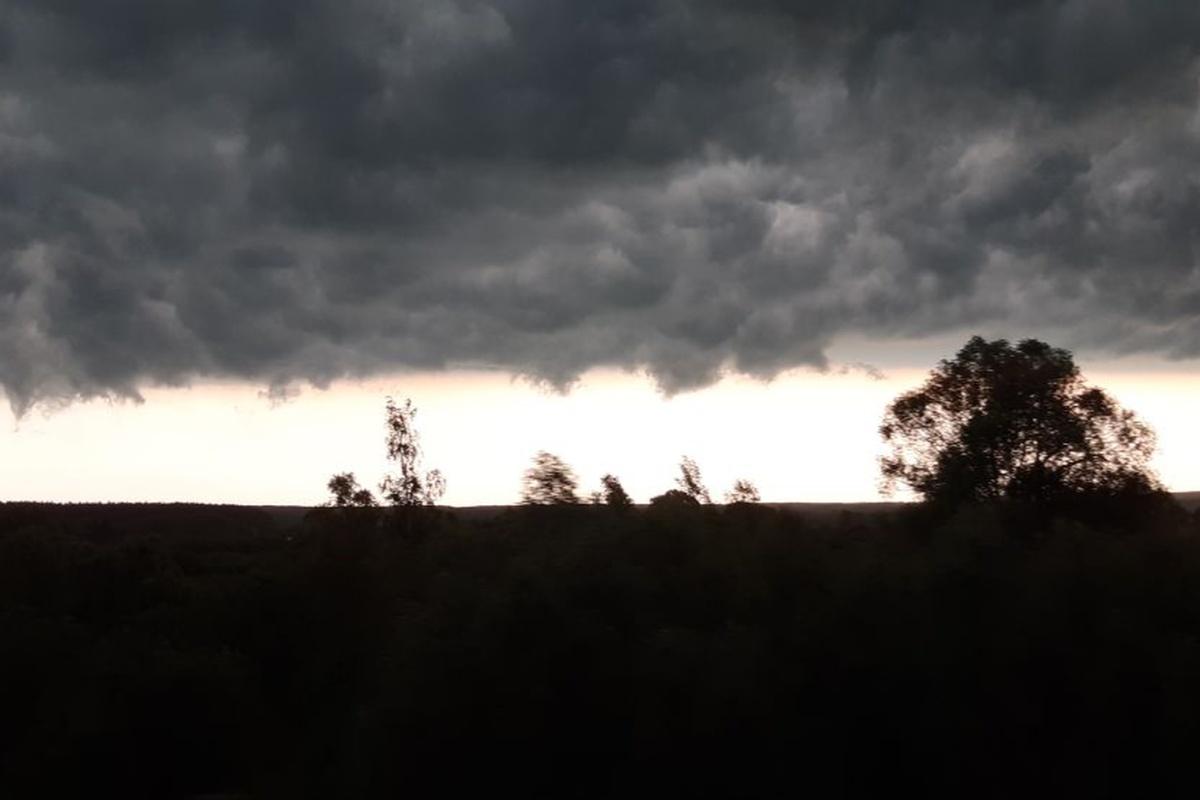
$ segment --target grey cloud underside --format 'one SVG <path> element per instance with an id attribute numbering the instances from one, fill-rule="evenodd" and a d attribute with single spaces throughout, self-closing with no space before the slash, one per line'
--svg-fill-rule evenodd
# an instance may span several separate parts
<path id="1" fill-rule="evenodd" d="M 922 336 L 979 324 L 1032 332 L 1051 324 L 1071 334 L 1068 344 L 1192 357 L 1200 353 L 1200 59 L 1200 7 L 1193 3 L 1089 2 L 548 2 L 383 2 L 379 0 L 33 0 L 0 2 L 0 381 L 18 411 L 39 400 L 137 392 L 139 386 L 212 376 L 247 378 L 275 386 L 411 367 L 488 364 L 564 384 L 593 365 L 647 368 L 668 392 L 704 385 L 726 368 L 764 376 L 795 365 L 824 366 L 826 346 L 839 335 Z"/>

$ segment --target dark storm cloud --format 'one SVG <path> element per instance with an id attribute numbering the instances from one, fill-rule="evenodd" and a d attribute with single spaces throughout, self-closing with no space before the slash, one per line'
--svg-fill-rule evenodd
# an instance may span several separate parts
<path id="1" fill-rule="evenodd" d="M 531 0 L 387 2 L 380 0 L 0 0 L 0 381 L 19 410 L 34 400 L 116 393 L 207 376 L 248 378 L 276 387 L 407 367 L 490 364 L 564 385 L 590 366 L 648 367 L 667 391 L 702 385 L 729 368 L 764 376 L 794 365 L 824 366 L 826 348 L 838 335 L 919 336 L 978 325 L 1070 331 L 1071 344 L 1190 357 L 1200 354 L 1200 109 L 1200 5 L 1109 0 L 994 2 L 535 2 Z"/>

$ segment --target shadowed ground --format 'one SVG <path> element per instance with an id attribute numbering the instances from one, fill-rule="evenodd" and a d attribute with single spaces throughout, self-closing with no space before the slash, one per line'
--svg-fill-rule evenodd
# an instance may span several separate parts
<path id="1" fill-rule="evenodd" d="M 390 797 L 433 789 L 447 795 L 515 790 L 532 797 L 872 796 L 909 789 L 925 795 L 1008 797 L 1031 791 L 1079 796 L 1172 795 L 1193 784 L 1200 733 L 1200 533 L 1195 516 L 1174 503 L 1138 506 L 974 507 L 951 513 L 918 505 L 660 506 L 622 510 L 594 506 L 431 510 L 241 508 L 229 506 L 0 504 L 0 791 L 5 797 L 100 796 Z"/>

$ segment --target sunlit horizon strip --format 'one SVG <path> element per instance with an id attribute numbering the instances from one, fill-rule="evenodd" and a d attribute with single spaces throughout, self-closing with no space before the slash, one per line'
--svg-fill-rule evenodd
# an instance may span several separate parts
<path id="1" fill-rule="evenodd" d="M 643 376 L 608 370 L 591 371 L 568 394 L 555 394 L 499 372 L 467 371 L 404 374 L 362 381 L 338 381 L 325 390 L 307 389 L 286 403 L 272 403 L 257 385 L 207 381 L 188 388 L 145 389 L 143 404 L 95 400 L 12 419 L 0 437 L 0 500 L 71 502 L 194 502 L 260 505 L 317 505 L 328 499 L 324 483 L 336 472 L 353 471 L 363 484 L 374 489 L 389 467 L 383 455 L 383 402 L 387 395 L 414 399 L 427 468 L 439 467 L 449 479 L 445 506 L 500 505 L 517 503 L 522 475 L 535 451 L 548 450 L 567 460 L 579 475 L 581 496 L 597 488 L 602 474 L 614 472 L 639 504 L 672 487 L 683 454 L 696 459 L 716 501 L 739 477 L 754 481 L 766 502 L 874 502 L 911 496 L 882 497 L 878 490 L 879 420 L 888 401 L 925 380 L 928 369 L 901 368 L 876 377 L 859 370 L 792 370 L 767 383 L 744 377 L 728 377 L 707 389 L 666 398 Z M 1193 454 L 1200 451 L 1200 435 L 1188 412 L 1200 402 L 1200 376 L 1167 363 L 1149 364 L 1125 360 L 1084 367 L 1085 376 L 1139 414 L 1158 433 L 1159 449 L 1153 464 L 1169 490 L 1200 490 Z"/>

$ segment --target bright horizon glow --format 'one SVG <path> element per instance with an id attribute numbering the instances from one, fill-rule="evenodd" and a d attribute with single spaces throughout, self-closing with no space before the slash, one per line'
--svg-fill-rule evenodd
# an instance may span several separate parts
<path id="1" fill-rule="evenodd" d="M 315 505 L 327 500 L 326 481 L 335 472 L 351 471 L 373 490 L 389 467 L 383 456 L 384 396 L 414 399 L 427 468 L 440 468 L 449 480 L 445 506 L 515 504 L 522 476 L 536 450 L 548 450 L 565 459 L 579 475 L 581 495 L 596 489 L 604 472 L 616 473 L 637 503 L 671 488 L 684 453 L 696 459 L 716 501 L 738 477 L 751 479 L 768 502 L 866 502 L 880 500 L 877 459 L 884 449 L 876 431 L 886 403 L 924 380 L 929 370 L 903 368 L 876 379 L 862 371 L 791 370 L 768 383 L 731 376 L 706 389 L 665 399 L 645 376 L 602 370 L 589 372 L 568 395 L 555 394 L 497 372 L 469 371 L 406 374 L 363 381 L 340 381 L 325 390 L 308 389 L 286 403 L 272 406 L 256 385 L 209 382 L 186 388 L 148 388 L 144 404 L 95 400 L 48 412 L 34 411 L 0 431 L 0 499 L 70 502 L 195 502 L 267 505 Z M 1168 362 L 1112 361 L 1092 366 L 1080 361 L 1085 377 L 1140 415 L 1158 433 L 1159 450 L 1153 464 L 1171 491 L 1200 490 L 1200 476 L 1193 455 L 1200 450 L 1200 434 L 1190 416 L 1200 400 L 1200 376 Z"/>

